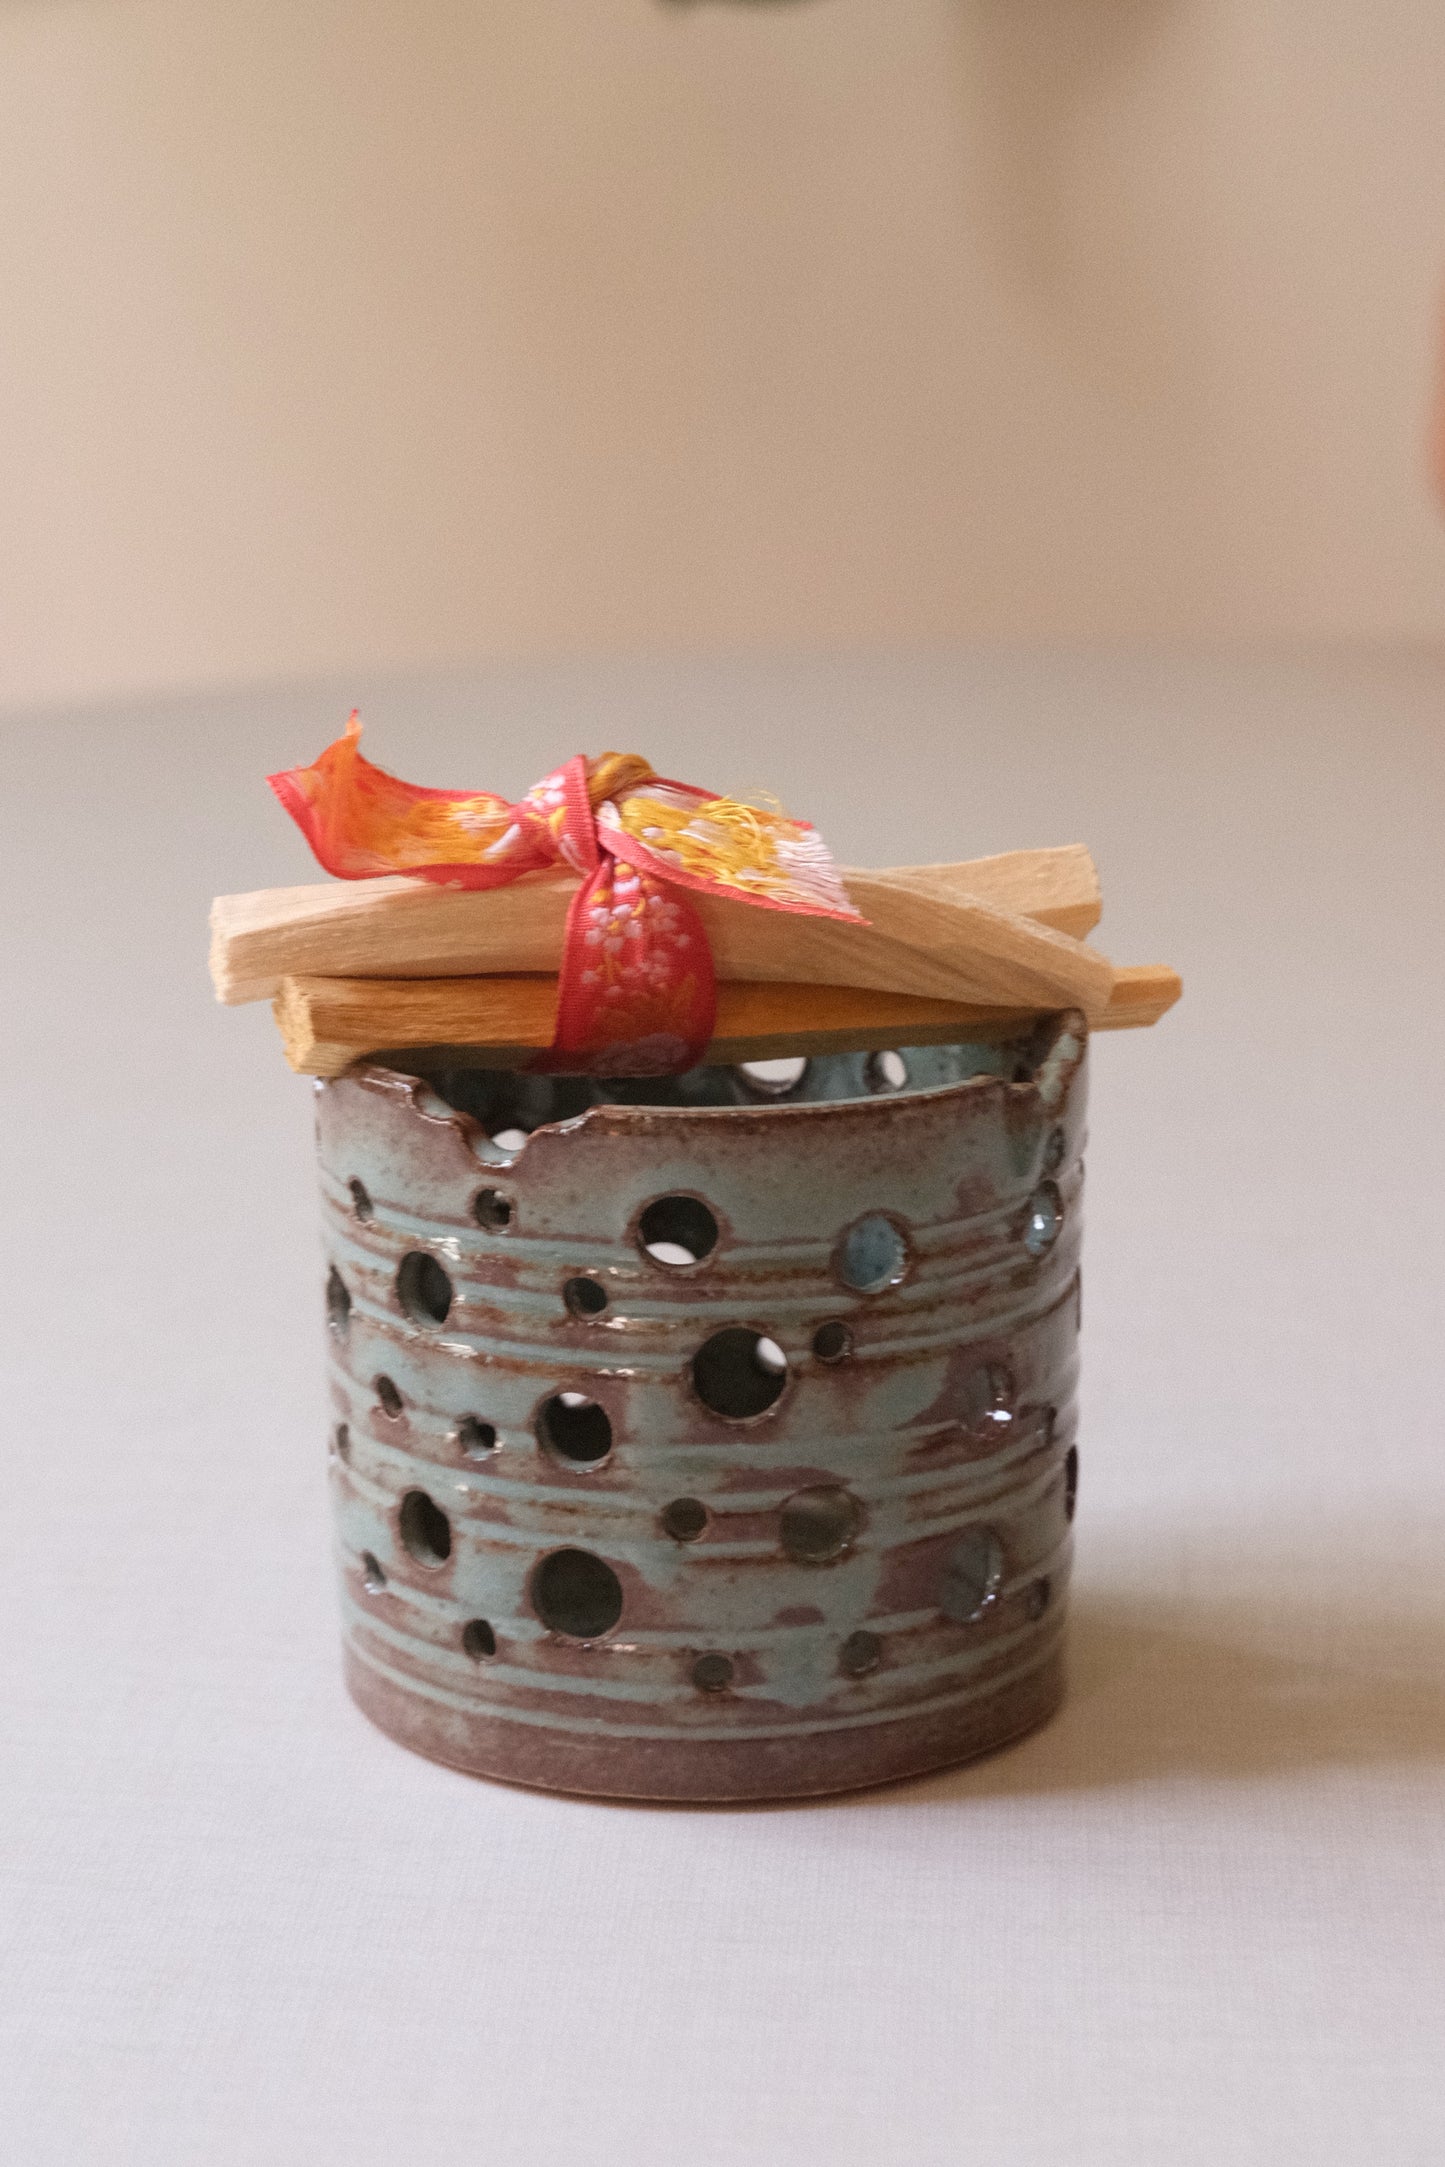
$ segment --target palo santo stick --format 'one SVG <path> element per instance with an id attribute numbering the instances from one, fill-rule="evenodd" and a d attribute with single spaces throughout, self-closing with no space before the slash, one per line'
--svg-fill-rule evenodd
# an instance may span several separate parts
<path id="1" fill-rule="evenodd" d="M 1093 1022 L 1094 1029 L 1120 1029 L 1152 1026 L 1178 1001 L 1182 993 L 1182 979 L 1172 968 L 1160 965 L 1123 966 L 1116 970 L 1114 987 L 1108 1007 Z"/>
<path id="2" fill-rule="evenodd" d="M 270 997 L 286 972 L 337 975 L 471 975 L 489 970 L 523 972 L 558 969 L 566 911 L 577 884 L 575 874 L 561 870 L 526 877 L 508 887 L 480 894 L 446 890 L 397 875 L 347 884 L 324 883 L 217 898 L 212 910 L 212 972 L 218 998 L 227 1004 Z M 1100 915 L 1097 874 L 1087 849 L 1079 845 L 1006 854 L 960 864 L 845 874 L 861 908 L 882 935 L 901 937 L 888 912 L 900 889 L 905 910 L 922 894 L 992 903 L 1074 937 L 1089 931 Z M 765 945 L 776 928 L 748 924 L 739 937 L 745 949 L 752 934 Z M 726 907 L 730 918 L 741 909 L 752 922 L 764 915 L 743 906 Z M 737 976 L 789 975 L 739 970 Z"/>
<path id="3" fill-rule="evenodd" d="M 697 896 L 720 978 L 745 981 L 782 979 L 809 984 L 845 984 L 979 1005 L 1043 1010 L 1077 1006 L 1091 1015 L 1101 1012 L 1110 997 L 1114 973 L 1107 959 L 1070 936 L 968 892 L 925 887 L 882 873 L 851 871 L 846 878 L 851 899 L 869 922 L 867 927 L 771 912 L 709 896 Z M 765 916 L 776 924 L 763 930 Z"/>
<path id="4" fill-rule="evenodd" d="M 848 888 L 870 924 L 862 927 L 695 894 L 720 979 L 858 986 L 968 1003 L 1045 1009 L 1077 1005 L 1096 1015 L 1108 1004 L 1113 972 L 1106 959 L 1052 926 L 977 895 L 965 883 L 1026 894 L 1033 883 L 1046 913 L 1072 913 L 1075 923 L 1097 904 L 1097 882 L 1086 850 L 1011 854 L 1024 868 L 999 858 L 912 874 L 849 872 Z M 549 872 L 484 892 L 454 890 L 399 876 L 219 898 L 213 906 L 212 974 L 219 1000 L 233 1003 L 272 995 L 282 976 L 423 978 L 557 971 L 575 875 Z"/>
<path id="5" fill-rule="evenodd" d="M 1099 923 L 1103 905 L 1097 871 L 1087 847 L 1075 845 L 1047 849 L 1016 851 L 969 862 L 887 868 L 878 873 L 845 871 L 850 890 L 857 880 L 878 879 L 925 894 L 950 896 L 966 894 L 1027 917 L 1081 940 Z"/>
<path id="6" fill-rule="evenodd" d="M 480 893 L 444 889 L 404 876 L 314 884 L 217 897 L 212 904 L 210 968 L 217 999 L 228 1005 L 273 997 L 285 975 L 446 978 L 498 972 L 555 974 L 560 964 L 567 909 L 579 883 L 574 874 L 559 871 L 529 875 L 508 886 Z"/>
<path id="7" fill-rule="evenodd" d="M 410 980 L 286 978 L 273 1005 L 289 1062 L 300 1072 L 333 1077 L 369 1053 L 396 1048 L 452 1048 L 499 1068 L 525 1066 L 552 1043 L 558 989 L 555 978 L 493 976 L 469 979 Z M 976 1026 L 1004 1032 L 1026 1021 L 1026 1012 L 1007 1012 L 865 990 L 807 985 L 726 983 L 719 986 L 716 1031 L 706 1059 L 726 1063 L 772 1056 L 950 1041 Z"/>
<path id="8" fill-rule="evenodd" d="M 286 978 L 273 1004 L 289 1062 L 299 1072 L 332 1078 L 371 1054 L 391 1049 L 425 1049 L 432 1067 L 448 1052 L 498 1068 L 524 1067 L 552 1041 L 557 999 L 556 979 L 539 975 L 425 980 Z M 1005 1036 L 1029 1023 L 1038 1011 L 979 1006 L 858 989 L 799 984 L 723 983 L 718 988 L 716 1033 L 706 1059 L 718 1063 Z M 1123 1012 L 1104 1011 L 1104 1028 L 1152 1022 L 1167 1004 L 1161 982 L 1175 975 L 1152 967 L 1123 975 L 1130 993 Z M 1153 1013 L 1141 989 L 1150 981 Z"/>

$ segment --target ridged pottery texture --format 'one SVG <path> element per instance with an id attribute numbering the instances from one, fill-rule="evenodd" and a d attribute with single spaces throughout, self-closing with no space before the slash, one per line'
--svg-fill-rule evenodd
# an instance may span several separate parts
<path id="1" fill-rule="evenodd" d="M 396 1740 L 464 1770 L 578 1793 L 679 1800 L 778 1798 L 868 1785 L 963 1760 L 1031 1728 L 1057 1706 L 1073 1497 L 1086 1033 L 1072 1014 L 1018 1043 L 817 1059 L 798 1081 L 716 1069 L 653 1087 L 456 1071 L 431 1079 L 376 1065 L 317 1089 L 333 1398 L 332 1471 L 350 1689 L 363 1709 Z"/>

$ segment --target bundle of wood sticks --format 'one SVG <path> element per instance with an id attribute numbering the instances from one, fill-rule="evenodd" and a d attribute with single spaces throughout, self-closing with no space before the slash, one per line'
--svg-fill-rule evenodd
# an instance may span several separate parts
<path id="1" fill-rule="evenodd" d="M 959 864 L 842 871 L 849 896 L 868 924 L 768 910 L 708 893 L 691 896 L 710 940 L 718 981 L 716 1033 L 707 1057 L 719 1063 L 1009 1035 L 1034 1016 L 1079 1009 L 1094 1030 L 1151 1025 L 1179 998 L 1181 981 L 1167 966 L 1117 967 L 1084 940 L 1102 911 L 1097 872 L 1085 847 L 1014 852 Z M 220 898 L 213 904 L 211 969 L 218 1000 L 228 1004 L 271 998 L 292 1068 L 328 1078 L 383 1050 L 499 1068 L 527 1066 L 552 1043 L 564 925 L 578 876 L 556 869 L 486 891 L 450 889 L 403 876 L 316 884 Z"/>

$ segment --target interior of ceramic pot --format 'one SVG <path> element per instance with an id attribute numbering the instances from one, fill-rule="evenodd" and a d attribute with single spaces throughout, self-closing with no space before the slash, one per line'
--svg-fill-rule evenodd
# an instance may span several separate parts
<path id="1" fill-rule="evenodd" d="M 982 1078 L 1029 1084 L 1058 1036 L 1057 1019 L 1050 1018 L 1033 1028 L 1001 1041 L 849 1052 L 696 1068 L 676 1076 L 638 1078 L 535 1074 L 440 1062 L 432 1049 L 409 1049 L 377 1056 L 379 1065 L 419 1074 L 447 1105 L 476 1119 L 485 1135 L 475 1146 L 480 1157 L 505 1165 L 536 1129 L 574 1119 L 598 1104 L 709 1109 L 756 1109 L 773 1105 L 838 1102 L 914 1094 Z"/>

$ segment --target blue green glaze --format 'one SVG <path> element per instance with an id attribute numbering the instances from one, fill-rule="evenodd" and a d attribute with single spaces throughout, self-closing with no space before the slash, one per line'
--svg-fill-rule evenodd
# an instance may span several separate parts
<path id="1" fill-rule="evenodd" d="M 488 1774 L 613 1795 L 740 1798 L 846 1787 L 965 1757 L 1035 1722 L 1055 1704 L 1070 1544 L 1065 1475 L 1074 1429 L 1085 1046 L 1077 1019 L 1060 1019 L 1032 1046 L 908 1049 L 905 1090 L 870 1092 L 863 1055 L 819 1059 L 787 1100 L 754 1104 L 730 1072 L 704 1072 L 678 1090 L 704 1103 L 600 1105 L 535 1129 L 516 1155 L 487 1141 L 517 1113 L 517 1090 L 504 1079 L 446 1079 L 460 1112 L 425 1081 L 374 1067 L 321 1088 L 318 1112 L 327 1255 L 351 1298 L 345 1329 L 330 1331 L 333 1400 L 347 1443 L 332 1459 L 350 1682 L 368 1712 L 421 1751 Z M 693 1389 L 690 1360 L 711 1333 L 740 1325 L 778 1343 L 789 1363 L 782 1397 L 767 1412 L 736 1421 L 706 1409 Z M 580 1642 L 547 1629 L 533 1602 L 537 1561 L 563 1547 L 600 1557 L 622 1583 L 622 1618 L 603 1638 Z M 859 1528 L 841 1555 L 821 1565 L 787 1556 L 780 1533 L 783 1502 L 814 1484 L 842 1485 L 859 1502 Z M 713 1254 L 680 1270 L 644 1255 L 635 1228 L 642 1207 L 669 1192 L 704 1199 L 721 1227 Z M 564 1391 L 598 1402 L 612 1420 L 612 1451 L 591 1468 L 559 1458 L 538 1436 L 539 1409 Z M 846 1283 L 849 1231 L 877 1217 L 895 1230 L 906 1262 L 900 1282 L 861 1293 Z M 407 1316 L 396 1293 L 400 1260 L 418 1250 L 435 1257 L 452 1281 L 452 1308 L 439 1326 Z M 982 1529 L 997 1535 L 1002 1573 L 975 1619 L 958 1618 L 956 1546 Z M 423 1489 L 451 1524 L 445 1563 L 420 1562 L 402 1544 L 400 1500 Z M 677 1498 L 701 1500 L 710 1517 L 696 1541 L 674 1540 L 660 1515 Z M 608 1294 L 598 1317 L 572 1315 L 562 1288 L 584 1274 Z M 456 1438 L 467 1415 L 496 1427 L 497 1450 L 473 1462 Z M 812 1352 L 814 1330 L 831 1319 L 847 1325 L 852 1351 L 833 1362 Z M 840 1651 L 859 1630 L 878 1636 L 878 1667 L 853 1676 Z M 504 1229 L 477 1225 L 472 1200 L 489 1187 L 512 1205 Z M 461 1644 L 468 1620 L 491 1625 L 497 1654 L 479 1662 Z M 701 1690 L 693 1666 L 709 1654 L 733 1666 L 724 1690 Z M 386 1415 L 373 1387 L 390 1377 L 402 1410 Z M 387 1574 L 379 1593 L 363 1585 L 363 1553 Z M 531 1083 L 523 1126 L 548 1109 Z"/>

